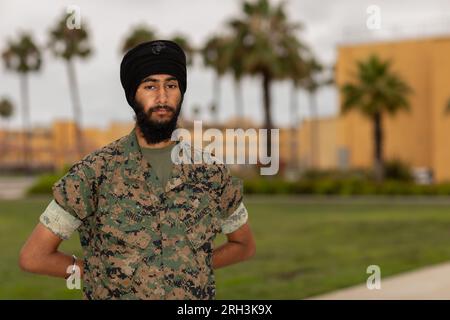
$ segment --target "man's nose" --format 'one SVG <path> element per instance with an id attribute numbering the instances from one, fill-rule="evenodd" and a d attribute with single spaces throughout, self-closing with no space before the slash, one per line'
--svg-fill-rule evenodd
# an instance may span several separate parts
<path id="1" fill-rule="evenodd" d="M 166 104 L 168 99 L 167 95 L 167 91 L 163 86 L 158 92 L 158 100 L 157 102 L 161 104 Z"/>

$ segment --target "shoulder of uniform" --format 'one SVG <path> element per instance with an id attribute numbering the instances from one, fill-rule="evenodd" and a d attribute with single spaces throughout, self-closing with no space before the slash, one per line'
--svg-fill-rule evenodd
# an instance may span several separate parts
<path id="1" fill-rule="evenodd" d="M 99 160 L 108 159 L 108 160 L 117 156 L 119 156 L 123 155 L 123 144 L 124 146 L 126 136 L 123 137 L 118 139 L 96 150 L 85 157 L 86 160 L 94 160 L 98 161 Z"/>
<path id="2" fill-rule="evenodd" d="M 190 159 L 188 163 L 192 163 L 192 169 L 197 172 L 199 176 L 210 181 L 218 181 L 219 183 L 225 179 L 229 173 L 228 167 L 224 164 L 222 160 L 215 156 L 214 152 L 207 149 L 197 147 L 188 142 L 182 142 L 182 147 L 187 154 L 189 155 Z"/>
<path id="3" fill-rule="evenodd" d="M 210 150 L 204 148 L 200 148 L 194 145 L 189 142 L 182 141 L 181 143 L 183 148 L 190 154 L 192 161 L 195 161 L 195 159 L 199 160 L 203 160 L 202 163 L 209 164 L 217 165 L 222 163 L 222 161 L 217 157 L 216 157 L 215 153 Z"/>
<path id="4" fill-rule="evenodd" d="M 112 160 L 123 155 L 123 146 L 126 136 L 124 136 L 94 151 L 87 155 L 78 162 L 74 164 L 73 168 L 82 168 L 83 170 L 92 172 L 98 176 L 106 169 L 108 165 L 116 162 Z"/>

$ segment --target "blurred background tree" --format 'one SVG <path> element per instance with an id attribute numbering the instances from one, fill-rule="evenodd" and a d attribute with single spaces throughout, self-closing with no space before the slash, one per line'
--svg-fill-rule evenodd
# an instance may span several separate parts
<path id="1" fill-rule="evenodd" d="M 23 147 L 24 161 L 24 165 L 28 168 L 30 168 L 32 161 L 32 151 L 30 148 L 30 142 L 32 134 L 31 129 L 30 115 L 29 94 L 28 75 L 32 72 L 37 72 L 41 69 L 42 61 L 42 57 L 40 48 L 35 43 L 30 33 L 21 33 L 16 40 L 9 40 L 7 47 L 2 53 L 3 60 L 6 70 L 15 72 L 19 75 L 20 83 L 20 91 L 22 111 L 22 123 L 24 135 Z"/>
<path id="2" fill-rule="evenodd" d="M 285 3 L 281 1 L 278 5 L 273 5 L 267 0 L 261 0 L 257 1 L 245 1 L 243 4 L 243 15 L 238 18 L 231 19 L 228 23 L 233 35 L 232 39 L 237 43 L 233 46 L 235 53 L 234 57 L 240 57 L 240 63 L 242 63 L 242 73 L 261 77 L 262 81 L 263 102 L 264 128 L 268 129 L 268 134 L 266 148 L 269 155 L 271 154 L 271 129 L 273 128 L 271 98 L 271 85 L 273 81 L 288 78 L 285 67 L 286 59 L 300 59 L 300 52 L 294 52 L 290 49 L 293 47 L 301 48 L 302 47 L 294 33 L 300 28 L 300 24 L 288 22 L 284 7 Z M 238 76 L 241 70 L 239 69 Z"/>
<path id="3" fill-rule="evenodd" d="M 72 103 L 73 113 L 76 130 L 77 150 L 79 158 L 84 157 L 84 146 L 81 125 L 82 127 L 82 108 L 80 99 L 80 95 L 74 61 L 75 58 L 85 59 L 92 55 L 92 49 L 89 42 L 89 33 L 84 22 L 82 28 L 69 29 L 67 26 L 67 21 L 71 16 L 68 14 L 64 14 L 50 31 L 49 37 L 50 37 L 48 46 L 56 58 L 63 59 L 66 63 L 70 94 Z"/>
<path id="4" fill-rule="evenodd" d="M 324 74 L 326 69 L 314 56 L 310 56 L 305 63 L 306 71 L 306 76 L 301 80 L 302 86 L 308 94 L 309 106 L 311 122 L 310 163 L 310 167 L 317 166 L 320 162 L 319 156 L 320 144 L 320 139 L 319 134 L 320 130 L 318 121 L 313 121 L 318 118 L 318 112 L 316 96 L 317 92 L 321 87 L 333 84 L 334 75 L 332 71 L 330 75 Z"/>
<path id="5" fill-rule="evenodd" d="M 372 121 L 373 129 L 373 141 L 374 149 L 373 153 L 374 161 L 374 172 L 376 181 L 381 183 L 384 179 L 383 138 L 383 115 L 393 115 L 401 110 L 409 110 L 408 96 L 412 90 L 406 82 L 392 70 L 390 61 L 382 61 L 377 55 L 372 55 L 366 59 L 357 63 L 357 71 L 354 77 L 354 82 L 345 84 L 341 88 L 343 95 L 342 113 L 345 113 L 351 110 L 358 110 L 365 116 Z"/>
<path id="6" fill-rule="evenodd" d="M 181 33 L 176 33 L 175 35 L 170 38 L 170 40 L 176 43 L 182 48 L 186 55 L 186 59 L 187 65 L 188 67 L 193 65 L 194 60 L 194 56 L 197 52 L 197 49 L 193 47 L 188 37 L 185 35 Z"/>
<path id="7" fill-rule="evenodd" d="M 223 36 L 215 35 L 208 39 L 204 45 L 199 51 L 203 59 L 204 66 L 209 67 L 214 70 L 213 91 L 213 100 L 210 105 L 210 111 L 211 111 L 213 120 L 218 123 L 219 119 L 218 114 L 220 107 L 221 81 L 222 77 L 224 76 L 228 69 L 228 63 L 226 53 L 226 47 L 229 39 Z"/>
<path id="8" fill-rule="evenodd" d="M 4 119 L 5 124 L 11 116 L 12 116 L 14 108 L 13 104 L 10 99 L 6 97 L 2 97 L 0 100 L 0 118 Z M 2 148 L 1 146 L 0 154 L 3 155 L 7 153 L 8 149 L 8 129 L 6 125 L 4 127 L 4 132 L 5 134 L 1 143 Z"/>
<path id="9" fill-rule="evenodd" d="M 149 27 L 144 24 L 141 24 L 131 29 L 131 32 L 126 36 L 124 41 L 121 47 L 121 53 L 123 54 L 141 43 L 157 39 L 156 32 Z"/>

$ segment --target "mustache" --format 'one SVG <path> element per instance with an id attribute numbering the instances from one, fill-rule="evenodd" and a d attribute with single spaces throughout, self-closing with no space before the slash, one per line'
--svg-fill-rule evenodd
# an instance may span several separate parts
<path id="1" fill-rule="evenodd" d="M 153 107 L 148 110 L 149 115 L 150 114 L 159 110 L 163 110 L 174 113 L 174 108 L 171 107 L 167 105 L 158 105 L 154 107 Z"/>

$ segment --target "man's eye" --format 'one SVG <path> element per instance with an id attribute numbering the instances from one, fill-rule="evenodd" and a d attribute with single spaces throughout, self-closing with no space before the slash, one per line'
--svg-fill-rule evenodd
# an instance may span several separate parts
<path id="1" fill-rule="evenodd" d="M 145 86 L 145 89 L 150 89 L 151 90 L 155 88 L 155 86 Z"/>
<path id="2" fill-rule="evenodd" d="M 177 88 L 177 85 L 175 84 L 171 84 L 167 86 L 170 88 Z"/>

